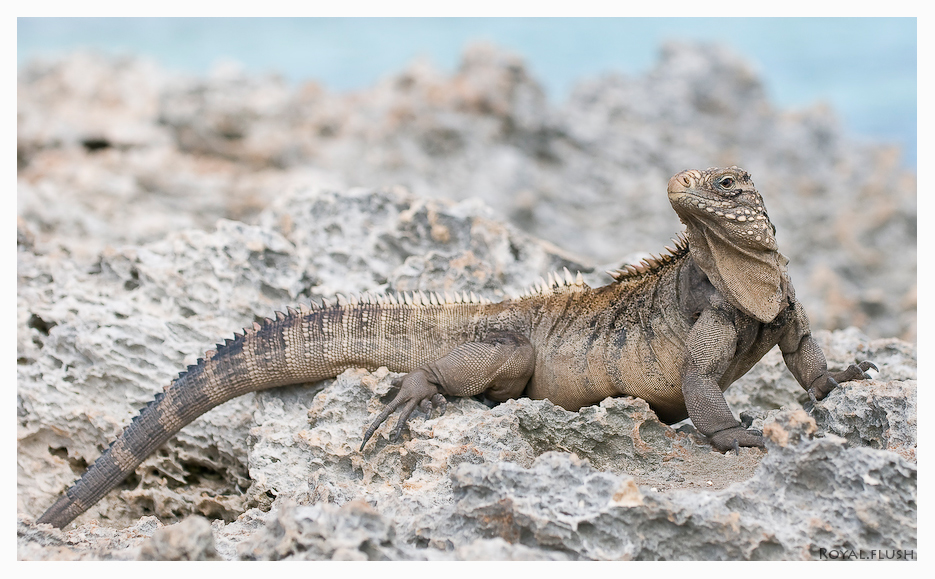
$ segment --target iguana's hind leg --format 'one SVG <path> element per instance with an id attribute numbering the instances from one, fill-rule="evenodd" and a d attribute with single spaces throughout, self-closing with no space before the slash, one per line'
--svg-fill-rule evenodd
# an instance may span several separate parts
<path id="1" fill-rule="evenodd" d="M 416 406 L 428 412 L 433 406 L 444 412 L 446 395 L 462 397 L 477 395 L 483 393 L 490 399 L 501 401 L 520 396 L 532 375 L 535 364 L 535 355 L 532 345 L 526 337 L 512 332 L 495 332 L 480 341 L 465 343 L 441 358 L 405 375 L 402 379 L 399 393 L 381 412 L 364 434 L 361 450 L 380 425 L 396 410 L 400 410 L 399 418 L 391 436 L 394 440 L 399 434 Z"/>

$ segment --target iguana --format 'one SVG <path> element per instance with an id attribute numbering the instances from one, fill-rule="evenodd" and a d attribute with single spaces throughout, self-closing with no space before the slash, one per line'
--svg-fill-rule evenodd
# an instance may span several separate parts
<path id="1" fill-rule="evenodd" d="M 675 175 L 668 183 L 668 199 L 687 229 L 665 253 L 613 272 L 613 283 L 593 289 L 567 271 L 547 279 L 521 297 L 496 303 L 466 295 L 453 298 L 424 293 L 372 296 L 280 313 L 220 344 L 184 372 L 139 413 L 121 435 L 68 491 L 37 520 L 60 528 L 88 509 L 185 425 L 221 403 L 245 393 L 283 385 L 307 383 L 333 377 L 349 368 L 387 368 L 405 374 L 397 394 L 362 435 L 361 449 L 392 412 L 400 412 L 392 437 L 397 437 L 415 408 L 444 410 L 445 398 L 483 395 L 496 402 L 524 395 L 575 410 L 611 396 L 633 395 L 645 399 L 663 422 L 673 423 L 689 417 L 717 450 L 763 445 L 762 432 L 745 429 L 735 418 L 721 393 L 778 343 L 788 368 L 813 400 L 823 399 L 839 382 L 868 378 L 869 361 L 829 373 L 823 353 L 811 335 L 805 310 L 797 300 L 761 197 L 747 172 L 735 166 L 726 169 L 690 170 Z"/>

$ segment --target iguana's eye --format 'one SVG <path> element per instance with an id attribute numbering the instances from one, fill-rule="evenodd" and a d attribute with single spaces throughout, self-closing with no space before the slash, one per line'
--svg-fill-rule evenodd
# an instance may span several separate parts
<path id="1" fill-rule="evenodd" d="M 721 178 L 718 182 L 719 186 L 724 189 L 732 189 L 735 183 L 734 177 L 726 176 Z"/>

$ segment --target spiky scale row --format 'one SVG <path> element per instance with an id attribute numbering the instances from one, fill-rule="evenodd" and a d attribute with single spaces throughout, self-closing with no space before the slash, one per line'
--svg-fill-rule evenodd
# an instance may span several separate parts
<path id="1" fill-rule="evenodd" d="M 288 318 L 333 308 L 355 307 L 362 304 L 386 306 L 434 306 L 464 304 L 489 304 L 494 302 L 486 298 L 477 296 L 474 292 L 454 292 L 454 297 L 447 292 L 438 293 L 434 292 L 424 293 L 421 289 L 414 292 L 407 292 L 376 294 L 368 292 L 358 295 L 336 294 L 331 303 L 327 298 L 323 298 L 320 306 L 314 302 L 299 304 L 299 311 L 288 305 L 286 314 L 276 310 L 274 320 L 268 317 L 264 318 L 263 323 L 254 322 L 251 327 L 243 328 L 242 333 L 234 332 L 234 339 L 225 339 L 225 345 L 218 344 L 212 349 L 205 352 L 204 358 L 199 358 L 196 363 L 179 373 L 178 380 L 217 355 L 218 349 L 230 346 L 235 343 L 255 334 L 268 324 L 284 321 Z M 580 270 L 574 277 L 566 266 L 562 272 L 548 272 L 548 280 L 541 278 L 538 283 L 527 289 L 520 297 L 530 297 L 534 295 L 551 293 L 553 288 L 572 287 L 586 287 Z M 163 390 L 170 388 L 169 384 Z"/>
<path id="2" fill-rule="evenodd" d="M 337 307 L 351 307 L 363 304 L 371 304 L 389 306 L 395 305 L 416 306 L 423 306 L 457 304 L 488 304 L 492 302 L 473 293 L 461 292 L 455 292 L 454 298 L 445 291 L 441 294 L 434 292 L 425 293 L 421 289 L 413 292 L 402 292 L 394 294 L 376 294 L 366 293 L 359 295 L 346 296 L 338 293 L 332 304 L 328 299 L 322 299 L 323 305 L 319 306 L 313 303 L 309 306 L 302 305 L 302 314 L 306 314 L 316 310 Z"/>
<path id="3" fill-rule="evenodd" d="M 529 298 L 538 295 L 546 295 L 552 293 L 554 289 L 570 288 L 577 289 L 582 289 L 587 287 L 580 272 L 577 272 L 576 276 L 572 276 L 567 267 L 561 272 L 548 272 L 547 279 L 540 277 L 537 283 L 523 291 L 516 299 L 522 299 Z"/>
<path id="4" fill-rule="evenodd" d="M 631 279 L 637 278 L 653 272 L 657 271 L 667 264 L 680 257 L 689 251 L 688 244 L 688 239 L 681 233 L 678 237 L 673 239 L 675 247 L 664 246 L 667 253 L 658 256 L 650 254 L 648 258 L 641 259 L 639 264 L 624 264 L 620 269 L 608 271 L 607 272 L 616 282 L 620 282 Z"/>
<path id="5" fill-rule="evenodd" d="M 225 344 L 216 344 L 215 348 L 205 352 L 204 358 L 199 358 L 195 364 L 188 366 L 186 370 L 179 373 L 178 379 L 183 377 L 204 363 L 204 361 L 213 359 L 221 348 L 229 347 L 233 344 L 255 334 L 268 324 L 284 321 L 288 318 L 334 308 L 354 307 L 363 304 L 370 304 L 384 306 L 435 306 L 461 304 L 491 304 L 491 300 L 478 296 L 473 292 L 454 292 L 454 298 L 447 291 L 441 294 L 434 292 L 424 293 L 421 289 L 414 292 L 402 292 L 395 294 L 373 294 L 368 292 L 358 295 L 351 294 L 349 297 L 339 293 L 330 301 L 323 297 L 321 307 L 313 302 L 300 304 L 298 311 L 291 306 L 287 306 L 287 315 L 279 311 L 274 312 L 275 320 L 266 316 L 262 324 L 255 321 L 251 327 L 242 329 L 242 333 L 234 332 L 234 339 L 225 339 Z M 169 384 L 163 390 L 170 388 Z"/>
<path id="6" fill-rule="evenodd" d="M 229 347 L 237 342 L 254 335 L 270 324 L 284 321 L 288 318 L 334 308 L 356 307 L 362 304 L 372 304 L 386 307 L 399 306 L 409 307 L 466 304 L 491 304 L 491 300 L 478 296 L 473 292 L 455 292 L 453 297 L 447 292 L 438 293 L 434 292 L 424 293 L 421 289 L 414 292 L 375 294 L 368 292 L 358 295 L 351 294 L 350 297 L 338 293 L 331 301 L 324 297 L 320 306 L 313 302 L 300 304 L 298 311 L 291 307 L 287 307 L 287 315 L 276 310 L 274 319 L 267 317 L 261 323 L 254 321 L 251 327 L 243 328 L 242 333 L 234 332 L 234 339 L 225 339 L 225 345 L 218 344 L 212 349 L 205 352 L 205 356 L 179 373 L 178 378 L 163 388 L 168 391 L 172 384 L 203 365 L 205 361 L 213 359 L 221 348 Z M 552 293 L 554 289 L 566 287 L 575 288 L 586 288 L 581 271 L 577 272 L 573 277 L 566 266 L 562 272 L 548 272 L 547 280 L 540 277 L 539 282 L 525 291 L 520 298 Z M 681 241 L 676 241 L 677 247 Z"/>

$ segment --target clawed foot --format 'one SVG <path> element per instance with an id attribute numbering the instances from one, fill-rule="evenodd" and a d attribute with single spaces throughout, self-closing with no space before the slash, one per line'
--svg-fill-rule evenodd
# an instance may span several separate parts
<path id="1" fill-rule="evenodd" d="M 709 437 L 712 444 L 718 451 L 723 452 L 734 450 L 739 456 L 739 447 L 754 447 L 765 448 L 765 441 L 760 430 L 749 430 L 737 425 L 737 427 L 729 428 L 715 433 Z"/>
<path id="2" fill-rule="evenodd" d="M 391 440 L 396 441 L 414 409 L 418 407 L 427 414 L 431 412 L 432 408 L 438 408 L 443 415 L 445 411 L 447 402 L 436 386 L 430 383 L 424 371 L 418 370 L 408 374 L 402 378 L 400 390 L 396 396 L 384 409 L 365 432 L 360 449 L 362 451 L 367 442 L 384 421 L 395 411 L 401 408 L 397 423 L 390 436 Z"/>
<path id="3" fill-rule="evenodd" d="M 871 361 L 863 361 L 856 365 L 851 365 L 844 371 L 830 373 L 833 379 L 840 383 L 855 380 L 871 379 L 870 375 L 866 373 L 870 368 L 878 372 L 878 368 Z"/>
<path id="4" fill-rule="evenodd" d="M 819 380 L 808 389 L 809 398 L 813 405 L 818 401 L 824 399 L 833 389 L 837 387 L 840 383 L 855 380 L 871 379 L 870 375 L 865 372 L 871 368 L 878 371 L 878 368 L 871 361 L 863 361 L 856 365 L 850 365 L 846 370 L 838 372 L 832 372 L 828 374 L 825 380 Z"/>

